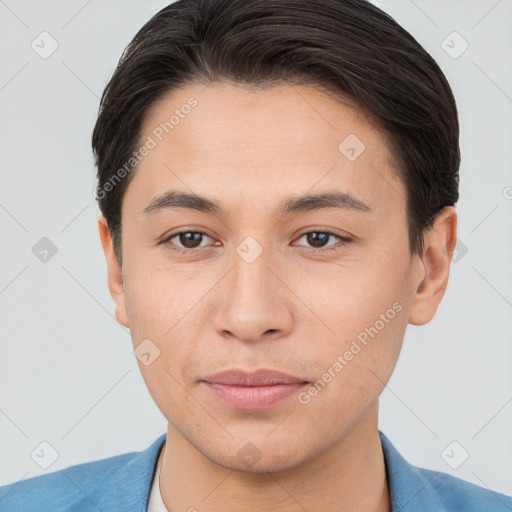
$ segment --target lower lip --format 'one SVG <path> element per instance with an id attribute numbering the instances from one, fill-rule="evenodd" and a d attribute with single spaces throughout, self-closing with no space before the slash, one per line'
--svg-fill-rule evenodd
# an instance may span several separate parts
<path id="1" fill-rule="evenodd" d="M 213 383 L 203 381 L 207 388 L 217 397 L 226 403 L 238 409 L 249 411 L 256 411 L 269 409 L 279 402 L 297 393 L 309 383 L 302 383 L 280 384 L 265 386 L 236 386 Z"/>

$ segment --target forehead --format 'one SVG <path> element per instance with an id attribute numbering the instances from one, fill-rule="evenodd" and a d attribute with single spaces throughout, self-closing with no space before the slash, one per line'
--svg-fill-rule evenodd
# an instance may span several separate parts
<path id="1" fill-rule="evenodd" d="M 170 92 L 148 109 L 143 121 L 140 140 L 142 145 L 150 140 L 152 148 L 137 166 L 134 178 L 128 189 L 137 189 L 137 197 L 148 200 L 170 188 L 206 195 L 212 192 L 223 202 L 240 203 L 241 197 L 251 201 L 256 197 L 268 201 L 274 196 L 282 197 L 316 190 L 336 189 L 354 194 L 384 213 L 383 209 L 405 209 L 405 190 L 392 164 L 392 159 L 382 134 L 375 124 L 349 101 L 343 103 L 314 87 L 283 84 L 260 89 L 220 82 L 208 86 L 197 83 Z"/>

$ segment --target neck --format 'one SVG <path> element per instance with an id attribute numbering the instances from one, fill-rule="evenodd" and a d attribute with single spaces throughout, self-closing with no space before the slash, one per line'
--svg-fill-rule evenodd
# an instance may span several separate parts
<path id="1" fill-rule="evenodd" d="M 165 445 L 160 455 L 161 460 L 160 491 L 168 511 L 183 510 L 197 510 L 211 512 L 227 512 L 243 510 L 257 512 L 278 509 L 284 512 L 302 512 L 306 510 L 322 510 L 326 512 L 392 512 L 383 452 L 378 432 L 378 401 L 346 434 L 327 450 L 290 469 L 274 472 L 254 473 L 231 469 L 217 464 L 194 447 L 169 423 Z"/>

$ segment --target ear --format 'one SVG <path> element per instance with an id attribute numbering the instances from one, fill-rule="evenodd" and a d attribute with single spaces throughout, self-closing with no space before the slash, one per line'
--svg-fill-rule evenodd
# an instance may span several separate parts
<path id="1" fill-rule="evenodd" d="M 444 295 L 448 282 L 450 266 L 457 239 L 457 213 L 454 207 L 448 206 L 438 213 L 435 223 L 426 233 L 424 237 L 425 241 L 423 255 L 415 256 L 418 269 L 415 279 L 417 283 L 417 287 L 413 292 L 408 322 L 414 325 L 424 325 L 432 320 Z"/>
<path id="2" fill-rule="evenodd" d="M 110 231 L 105 217 L 100 213 L 98 217 L 98 225 L 100 237 L 107 265 L 108 277 L 108 286 L 116 307 L 115 314 L 117 321 L 126 327 L 129 327 L 128 318 L 125 302 L 124 288 L 122 274 L 122 268 L 113 249 L 113 243 Z"/>

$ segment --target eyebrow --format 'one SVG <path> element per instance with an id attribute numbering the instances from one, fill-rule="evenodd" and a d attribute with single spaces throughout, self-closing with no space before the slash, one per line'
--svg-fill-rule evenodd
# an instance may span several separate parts
<path id="1" fill-rule="evenodd" d="M 294 213 L 318 210 L 324 208 L 335 208 L 355 211 L 368 212 L 374 211 L 369 205 L 345 192 L 334 191 L 316 194 L 309 194 L 288 199 L 281 204 L 280 211 L 281 215 L 288 215 Z M 179 208 L 196 210 L 204 213 L 218 215 L 222 215 L 222 209 L 219 203 L 206 198 L 197 194 L 170 190 L 155 197 L 151 202 L 141 213 L 148 215 L 162 210 Z"/>

